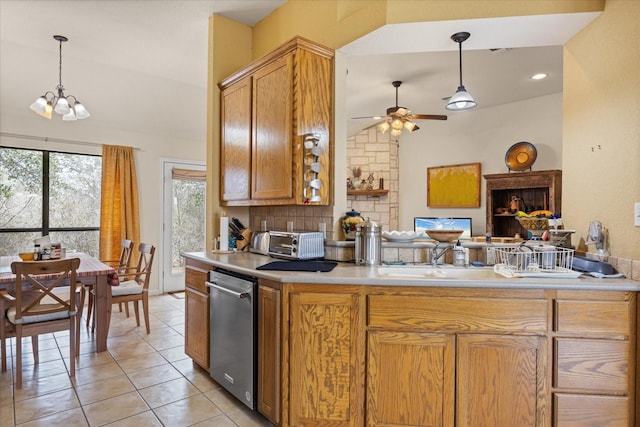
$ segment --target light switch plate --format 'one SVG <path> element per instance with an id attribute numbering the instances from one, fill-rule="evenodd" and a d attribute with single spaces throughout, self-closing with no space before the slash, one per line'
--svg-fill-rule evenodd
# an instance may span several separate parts
<path id="1" fill-rule="evenodd" d="M 636 202 L 634 205 L 634 224 L 636 227 L 640 227 L 640 202 Z"/>

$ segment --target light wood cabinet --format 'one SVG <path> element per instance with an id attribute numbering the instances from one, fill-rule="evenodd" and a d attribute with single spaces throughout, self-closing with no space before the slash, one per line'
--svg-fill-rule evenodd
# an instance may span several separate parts
<path id="1" fill-rule="evenodd" d="M 246 200 L 250 198 L 249 187 L 251 179 L 251 77 L 246 77 L 221 91 L 221 141 L 221 158 L 225 160 L 221 162 L 221 199 L 227 201 Z"/>
<path id="2" fill-rule="evenodd" d="M 258 60 L 219 83 L 221 91 L 221 148 L 220 165 L 221 204 L 226 206 L 247 205 L 252 206 L 294 204 L 330 205 L 332 167 L 333 109 L 333 51 L 302 38 L 296 37 L 271 53 Z M 311 177 L 309 166 L 316 161 L 321 167 L 317 177 L 322 183 L 319 190 L 320 201 L 310 202 L 307 194 L 311 192 L 306 183 Z M 303 146 L 304 134 L 316 134 L 318 155 L 313 157 Z"/>
<path id="3" fill-rule="evenodd" d="M 288 425 L 295 426 L 304 425 L 358 427 L 364 424 L 363 402 L 364 398 L 363 382 L 364 370 L 364 331 L 362 321 L 361 297 L 357 294 L 352 294 L 347 291 L 339 292 L 321 292 L 310 290 L 290 293 L 290 345 L 288 366 L 289 388 L 288 398 L 289 402 Z"/>
<path id="4" fill-rule="evenodd" d="M 515 196 L 521 199 L 521 209 L 525 210 L 525 204 L 528 212 L 545 209 L 561 215 L 562 170 L 549 170 L 544 171 L 495 174 L 484 175 L 486 183 L 486 231 L 493 236 L 504 237 L 512 237 L 517 233 L 526 238 L 527 232 L 517 221 L 512 213 L 503 213 L 502 209 L 509 208 L 512 197 Z"/>
<path id="5" fill-rule="evenodd" d="M 210 366 L 209 351 L 209 295 L 205 284 L 208 279 L 208 271 L 212 268 L 206 264 L 195 261 L 190 259 L 186 259 L 185 274 L 185 353 L 190 357 L 200 366 L 208 371 Z"/>
<path id="6" fill-rule="evenodd" d="M 413 332 L 374 331 L 368 334 L 367 368 L 366 386 L 367 390 L 366 415 L 368 426 L 396 426 L 400 425 L 453 427 L 455 418 L 455 336 Z"/>
<path id="7" fill-rule="evenodd" d="M 554 425 L 590 427 L 601 426 L 628 426 L 637 425 L 636 405 L 634 399 L 638 385 L 634 382 L 637 356 L 636 349 L 636 297 L 634 293 L 616 292 L 581 292 L 559 291 L 554 302 L 555 319 L 554 326 L 553 387 Z"/>
<path id="8" fill-rule="evenodd" d="M 544 337 L 477 335 L 459 335 L 457 345 L 458 351 L 456 377 L 456 426 L 461 427 L 490 426 L 500 426 L 539 427 L 548 425 L 548 402 L 546 341 Z"/>
<path id="9" fill-rule="evenodd" d="M 281 332 L 282 325 L 281 316 L 281 292 L 279 283 L 264 280 L 260 280 L 258 295 L 258 367 L 257 410 L 274 424 L 279 425 L 281 416 Z"/>

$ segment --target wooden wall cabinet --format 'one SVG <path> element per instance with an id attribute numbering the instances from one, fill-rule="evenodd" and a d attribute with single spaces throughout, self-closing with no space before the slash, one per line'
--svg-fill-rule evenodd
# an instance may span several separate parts
<path id="1" fill-rule="evenodd" d="M 208 272 L 212 268 L 207 264 L 203 263 L 187 258 L 185 258 L 185 354 L 192 358 L 194 362 L 209 372 L 210 365 L 209 350 L 209 333 L 210 329 L 209 320 L 209 298 L 208 291 L 205 284 L 208 279 Z"/>
<path id="2" fill-rule="evenodd" d="M 517 233 L 526 238 L 527 232 L 517 221 L 512 213 L 502 213 L 500 209 L 509 208 L 512 197 L 517 196 L 523 201 L 522 208 L 526 205 L 529 211 L 546 209 L 561 215 L 562 170 L 548 170 L 542 171 L 494 174 L 484 175 L 486 182 L 486 229 L 492 236 L 503 237 L 512 237 Z"/>
<path id="3" fill-rule="evenodd" d="M 266 56 L 258 60 L 219 83 L 221 91 L 221 145 L 220 168 L 221 204 L 228 206 L 260 206 L 264 205 L 303 204 L 329 205 L 331 195 L 333 119 L 333 51 L 302 38 L 296 37 Z M 312 177 L 307 167 L 316 160 L 322 167 L 317 177 L 322 183 L 319 193 L 321 202 L 309 202 L 310 191 L 304 183 Z M 318 137 L 317 145 L 320 155 L 315 158 L 303 146 L 304 134 L 315 133 Z"/>

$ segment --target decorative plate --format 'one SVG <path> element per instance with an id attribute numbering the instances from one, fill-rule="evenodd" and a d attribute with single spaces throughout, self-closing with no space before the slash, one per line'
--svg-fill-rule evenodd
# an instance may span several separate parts
<path id="1" fill-rule="evenodd" d="M 505 156 L 505 163 L 510 170 L 519 171 L 523 171 L 531 168 L 537 157 L 537 151 L 534 145 L 528 142 L 518 142 L 509 148 Z"/>

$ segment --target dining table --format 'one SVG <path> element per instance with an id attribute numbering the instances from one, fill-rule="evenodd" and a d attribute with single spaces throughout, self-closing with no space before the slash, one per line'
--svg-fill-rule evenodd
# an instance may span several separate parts
<path id="1" fill-rule="evenodd" d="M 66 258 L 80 258 L 80 264 L 76 274 L 77 280 L 85 284 L 93 284 L 95 291 L 95 352 L 102 352 L 107 350 L 107 341 L 111 308 L 111 291 L 108 276 L 116 271 L 112 267 L 89 255 L 81 252 L 74 252 L 72 253 L 66 252 Z M 0 256 L 0 289 L 10 289 L 15 287 L 16 277 L 11 271 L 11 263 L 23 261 L 17 256 Z"/>

